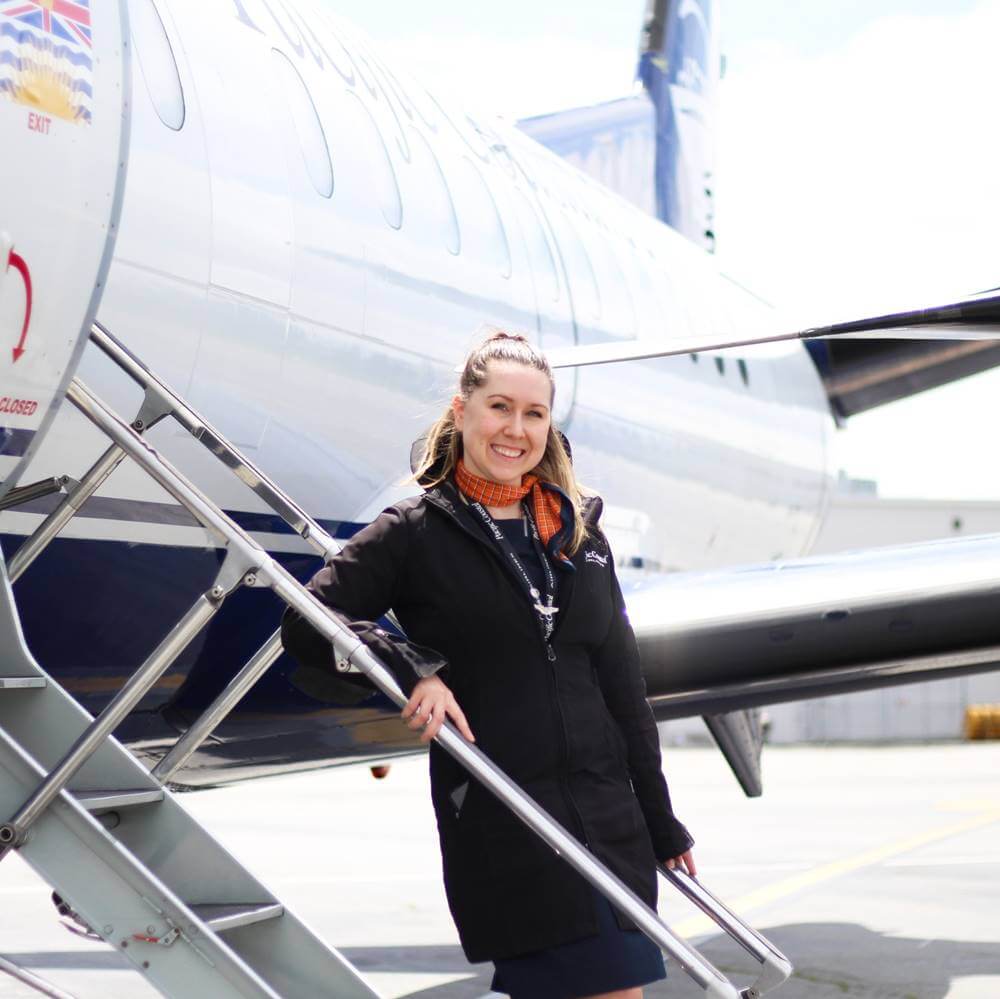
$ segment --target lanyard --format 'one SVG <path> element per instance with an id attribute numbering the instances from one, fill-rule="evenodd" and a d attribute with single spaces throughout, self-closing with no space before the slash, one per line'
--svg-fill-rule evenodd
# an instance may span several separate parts
<path id="1" fill-rule="evenodd" d="M 469 506 L 479 517 L 490 535 L 513 566 L 516 576 L 528 594 L 539 623 L 545 641 L 547 645 L 554 629 L 554 617 L 558 610 L 554 603 L 556 581 L 550 562 L 545 553 L 534 520 L 526 507 L 525 512 L 534 546 L 542 566 L 545 592 L 544 597 L 534 585 L 522 562 L 501 529 L 497 525 L 484 506 L 477 502 L 470 502 Z"/>

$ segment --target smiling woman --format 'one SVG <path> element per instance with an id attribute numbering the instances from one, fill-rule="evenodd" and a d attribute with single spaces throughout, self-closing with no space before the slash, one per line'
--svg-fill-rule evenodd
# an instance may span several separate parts
<path id="1" fill-rule="evenodd" d="M 647 903 L 656 907 L 656 860 L 694 870 L 691 836 L 674 816 L 662 772 L 658 739 L 610 550 L 598 523 L 602 501 L 581 495 L 564 441 L 552 423 L 553 382 L 548 360 L 522 336 L 496 331 L 467 357 L 454 398 L 432 429 L 416 477 L 425 493 L 392 506 L 361 532 L 308 584 L 315 595 L 340 614 L 393 673 L 409 697 L 402 718 L 428 743 L 448 719 Z M 494 988 L 519 999 L 638 999 L 642 985 L 665 976 L 660 950 L 629 923 L 435 742 L 430 747 L 431 790 L 439 831 L 448 901 L 468 960 L 495 962 Z M 335 672 L 331 645 L 291 611 L 283 622 L 282 641 L 306 672 Z M 410 641 L 391 635 L 375 621 L 391 607 Z"/>

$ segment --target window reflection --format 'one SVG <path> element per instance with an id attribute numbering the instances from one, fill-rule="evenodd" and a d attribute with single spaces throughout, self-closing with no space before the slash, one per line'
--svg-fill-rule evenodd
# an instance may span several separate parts
<path id="1" fill-rule="evenodd" d="M 313 102 L 305 84 L 298 72 L 285 55 L 276 49 L 272 49 L 272 56 L 279 77 L 282 83 L 306 170 L 314 189 L 323 197 L 328 198 L 333 194 L 334 177 L 325 135 Z"/>
<path id="2" fill-rule="evenodd" d="M 185 106 L 183 92 L 171 46 L 162 22 L 152 0 L 133 0 L 129 6 L 129 19 L 132 39 L 140 69 L 153 106 L 164 125 L 176 131 L 182 128 L 185 118 Z"/>
<path id="3" fill-rule="evenodd" d="M 399 229 L 403 221 L 403 209 L 398 185 L 389 154 L 379 130 L 371 114 L 359 98 L 353 93 L 348 93 L 345 103 L 345 118 L 343 136 L 354 148 L 354 156 L 365 164 L 366 174 L 384 219 L 391 228 Z"/>
<path id="4" fill-rule="evenodd" d="M 464 253 L 478 258 L 495 267 L 503 278 L 510 278 L 512 268 L 510 251 L 506 233 L 495 201 L 482 175 L 468 158 L 462 157 L 458 162 L 452 177 Z"/>
<path id="5" fill-rule="evenodd" d="M 520 209 L 519 216 L 523 224 L 524 236 L 535 281 L 539 301 L 558 301 L 560 296 L 560 286 L 552 246 L 537 210 L 529 197 L 518 190 L 515 195 Z"/>
<path id="6" fill-rule="evenodd" d="M 564 210 L 553 208 L 550 217 L 557 234 L 557 242 L 568 277 L 572 295 L 574 312 L 579 317 L 588 322 L 600 317 L 600 299 L 593 265 L 576 228 Z"/>
<path id="7" fill-rule="evenodd" d="M 427 140 L 417 131 L 413 129 L 408 131 L 412 155 L 410 167 L 418 173 L 416 188 L 420 191 L 420 203 L 408 207 L 407 229 L 425 230 L 430 241 L 443 245 L 450 254 L 457 255 L 461 245 L 458 220 L 451 193 L 439 162 Z M 424 236 L 422 232 L 410 233 L 418 238 Z"/>

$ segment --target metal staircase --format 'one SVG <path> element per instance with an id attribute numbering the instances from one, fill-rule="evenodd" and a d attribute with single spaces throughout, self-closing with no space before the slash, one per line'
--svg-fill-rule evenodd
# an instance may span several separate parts
<path id="1" fill-rule="evenodd" d="M 0 828 L 0 856 L 14 848 L 102 938 L 118 950 L 165 996 L 190 997 L 373 997 L 377 995 L 350 963 L 319 939 L 203 830 L 163 787 L 282 651 L 276 631 L 151 773 L 110 735 L 216 612 L 227 595 L 241 586 L 267 586 L 331 640 L 343 669 L 360 670 L 400 707 L 407 700 L 389 672 L 330 611 L 318 603 L 262 548 L 139 436 L 168 414 L 195 436 L 322 555 L 331 557 L 340 545 L 104 329 L 95 324 L 90 338 L 145 390 L 143 406 L 129 426 L 75 379 L 67 398 L 113 442 L 81 480 L 54 479 L 7 494 L 5 507 L 43 491 L 67 490 L 66 496 L 0 572 L 0 817 L 11 816 Z M 33 662 L 20 630 L 11 585 L 126 457 L 141 467 L 210 531 L 226 554 L 214 583 L 199 597 L 97 718 L 93 718 Z M 792 968 L 781 953 L 731 913 L 697 881 L 673 870 L 663 876 L 713 919 L 762 965 L 754 985 L 739 989 L 685 942 L 449 724 L 437 736 L 442 746 L 668 953 L 709 996 L 752 999 L 784 982 Z"/>

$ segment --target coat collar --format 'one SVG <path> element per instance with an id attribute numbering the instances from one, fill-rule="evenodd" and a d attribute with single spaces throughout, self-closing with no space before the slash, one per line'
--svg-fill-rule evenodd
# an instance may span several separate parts
<path id="1" fill-rule="evenodd" d="M 425 491 L 426 500 L 454 518 L 464 521 L 468 515 L 466 511 L 467 505 L 461 497 L 458 489 L 452 480 L 449 479 Z M 596 528 L 603 510 L 603 499 L 598 495 L 594 494 L 583 498 L 582 511 L 584 522 L 588 527 Z"/>
<path id="2" fill-rule="evenodd" d="M 450 478 L 425 491 L 424 498 L 429 504 L 436 507 L 465 529 L 480 537 L 482 532 L 456 485 Z M 604 506 L 604 502 L 599 495 L 584 496 L 583 505 L 583 520 L 587 527 L 596 531 Z M 574 563 L 583 550 L 582 547 L 573 558 Z"/>

